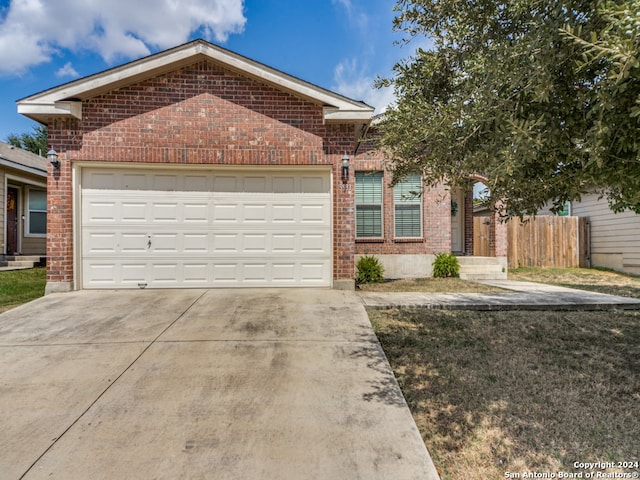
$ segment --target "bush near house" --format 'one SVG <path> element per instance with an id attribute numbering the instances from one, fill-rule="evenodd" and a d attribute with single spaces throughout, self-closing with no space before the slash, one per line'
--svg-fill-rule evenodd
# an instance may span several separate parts
<path id="1" fill-rule="evenodd" d="M 459 263 L 457 257 L 452 253 L 440 253 L 435 255 L 435 259 L 433 265 L 433 276 L 437 278 L 455 277 L 459 277 Z"/>
<path id="2" fill-rule="evenodd" d="M 357 270 L 356 279 L 356 285 L 372 283 L 381 283 L 384 279 L 384 268 L 376 256 L 363 256 L 358 261 L 356 265 Z"/>

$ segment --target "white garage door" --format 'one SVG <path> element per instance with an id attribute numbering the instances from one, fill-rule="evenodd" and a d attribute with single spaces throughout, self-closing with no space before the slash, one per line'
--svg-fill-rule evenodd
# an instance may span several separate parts
<path id="1" fill-rule="evenodd" d="M 81 198 L 82 220 L 82 282 L 84 288 L 177 288 L 254 286 L 330 286 L 332 270 L 331 243 L 331 194 L 330 175 L 328 170 L 273 170 L 255 171 L 229 170 L 203 171 L 86 169 L 82 170 Z"/>

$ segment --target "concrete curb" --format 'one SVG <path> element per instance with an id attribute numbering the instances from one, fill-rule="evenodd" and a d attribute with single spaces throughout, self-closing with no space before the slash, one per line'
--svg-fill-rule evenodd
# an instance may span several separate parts
<path id="1" fill-rule="evenodd" d="M 502 293 L 419 293 L 397 293 L 357 292 L 365 307 L 373 309 L 409 308 L 421 308 L 443 310 L 511 311 L 518 310 L 541 311 L 596 311 L 619 310 L 640 310 L 640 299 L 631 298 L 527 282 L 502 280 L 479 282 L 514 291 Z"/>

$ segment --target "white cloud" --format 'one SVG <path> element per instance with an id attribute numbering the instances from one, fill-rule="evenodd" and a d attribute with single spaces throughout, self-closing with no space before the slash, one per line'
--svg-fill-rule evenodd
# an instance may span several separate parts
<path id="1" fill-rule="evenodd" d="M 155 49 L 164 49 L 186 42 L 192 33 L 199 32 L 206 38 L 220 42 L 226 41 L 229 35 L 241 32 L 245 24 L 243 0 L 96 0 L 89 2 L 85 0 L 11 0 L 9 7 L 4 10 L 5 16 L 0 19 L 0 74 L 20 74 L 33 66 L 49 61 L 62 50 L 67 49 L 75 52 L 85 50 L 96 52 L 107 62 L 111 63 L 121 58 L 128 59 L 140 57 Z"/>
<path id="2" fill-rule="evenodd" d="M 374 87 L 375 77 L 366 73 L 366 69 L 355 59 L 343 61 L 337 65 L 334 71 L 334 85 L 332 88 L 339 93 L 353 99 L 362 101 L 376 108 L 376 114 L 381 113 L 394 101 L 394 96 L 392 88 L 385 88 L 377 89 Z"/>
<path id="3" fill-rule="evenodd" d="M 58 69 L 55 74 L 57 77 L 61 78 L 65 77 L 76 78 L 80 76 L 78 72 L 74 69 L 71 63 L 72 62 L 67 62 L 64 66 Z"/>
<path id="4" fill-rule="evenodd" d="M 360 7 L 354 6 L 353 0 L 332 0 L 332 4 L 340 6 L 346 11 L 348 21 L 353 25 L 360 29 L 360 30 L 365 31 L 369 25 L 370 21 L 369 17 Z"/>

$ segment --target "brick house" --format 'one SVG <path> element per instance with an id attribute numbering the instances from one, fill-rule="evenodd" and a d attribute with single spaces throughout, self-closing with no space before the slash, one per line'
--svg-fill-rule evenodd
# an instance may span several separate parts
<path id="1" fill-rule="evenodd" d="M 354 288 L 354 262 L 358 254 L 380 254 L 391 272 L 403 276 L 415 274 L 418 257 L 422 275 L 428 274 L 433 253 L 451 250 L 451 197 L 447 187 L 427 188 L 421 197 L 405 194 L 421 188 L 419 178 L 411 178 L 393 190 L 384 181 L 384 158 L 365 140 L 370 132 L 374 108 L 324 89 L 204 41 L 196 41 L 18 100 L 18 112 L 48 126 L 50 147 L 56 151 L 61 165 L 48 167 L 47 292 L 87 288 L 151 288 L 263 286 L 314 286 Z"/>

